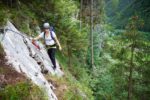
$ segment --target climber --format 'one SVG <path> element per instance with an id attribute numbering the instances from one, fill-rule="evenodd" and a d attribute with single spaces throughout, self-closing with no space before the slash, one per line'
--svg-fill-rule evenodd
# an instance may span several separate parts
<path id="1" fill-rule="evenodd" d="M 44 23 L 43 26 L 43 31 L 44 32 L 40 33 L 41 34 L 36 37 L 32 39 L 35 40 L 37 40 L 41 38 L 43 38 L 45 43 L 48 54 L 51 60 L 53 65 L 53 68 L 55 71 L 56 67 L 55 54 L 56 50 L 56 46 L 57 44 L 60 51 L 62 50 L 62 49 L 60 44 L 55 33 L 55 32 L 50 30 L 50 26 L 49 23 Z"/>

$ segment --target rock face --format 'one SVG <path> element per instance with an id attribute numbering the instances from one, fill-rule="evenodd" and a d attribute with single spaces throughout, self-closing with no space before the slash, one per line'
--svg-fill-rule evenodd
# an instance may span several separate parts
<path id="1" fill-rule="evenodd" d="M 48 99 L 51 100 L 57 100 L 57 98 L 52 89 L 50 88 L 53 87 L 52 84 L 47 81 L 43 74 L 44 73 L 49 73 L 53 75 L 62 76 L 63 74 L 63 73 L 60 69 L 58 64 L 57 62 L 57 66 L 56 70 L 53 70 L 51 61 L 48 56 L 46 50 L 43 45 L 39 42 L 40 48 L 40 50 L 33 45 L 32 42 L 29 37 L 25 35 L 26 34 L 20 32 L 9 22 L 8 22 L 6 27 L 5 28 L 4 34 L 2 34 L 0 35 L 0 39 L 4 38 L 3 39 L 1 42 L 2 45 L 6 54 L 6 58 L 8 61 L 7 63 L 12 65 L 16 70 L 17 71 L 24 74 L 36 84 L 44 89 L 48 96 Z"/>

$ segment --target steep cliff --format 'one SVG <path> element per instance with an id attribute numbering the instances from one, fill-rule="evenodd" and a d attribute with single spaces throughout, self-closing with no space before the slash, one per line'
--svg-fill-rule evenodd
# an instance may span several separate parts
<path id="1" fill-rule="evenodd" d="M 23 74 L 28 78 L 32 80 L 32 82 L 43 88 L 46 93 L 47 93 L 48 97 L 49 100 L 57 100 L 57 98 L 53 91 L 53 90 L 55 87 L 50 82 L 49 83 L 45 77 L 45 74 L 49 74 L 56 75 L 59 77 L 60 77 L 64 74 L 63 73 L 60 69 L 58 62 L 57 63 L 57 69 L 55 70 L 53 70 L 51 61 L 48 56 L 46 50 L 43 45 L 39 42 L 40 49 L 37 48 L 32 44 L 31 37 L 28 36 L 21 32 L 17 30 L 11 22 L 7 22 L 7 24 L 4 29 L 4 32 L 0 34 L 1 39 L 1 43 L 3 48 L 4 48 L 4 51 L 6 54 L 7 63 L 12 66 L 15 70 L 22 74 Z M 47 72 L 49 73 L 46 73 Z"/>

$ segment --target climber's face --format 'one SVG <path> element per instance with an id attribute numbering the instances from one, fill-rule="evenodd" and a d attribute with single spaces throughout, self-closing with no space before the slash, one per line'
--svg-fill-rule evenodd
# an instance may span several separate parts
<path id="1" fill-rule="evenodd" d="M 44 32 L 47 33 L 49 32 L 49 29 L 44 29 Z"/>

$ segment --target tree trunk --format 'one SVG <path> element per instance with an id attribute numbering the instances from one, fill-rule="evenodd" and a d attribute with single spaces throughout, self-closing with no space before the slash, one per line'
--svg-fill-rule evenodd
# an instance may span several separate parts
<path id="1" fill-rule="evenodd" d="M 80 3 L 80 33 L 82 29 L 82 8 L 83 0 L 81 0 Z"/>
<path id="2" fill-rule="evenodd" d="M 68 68 L 72 67 L 71 66 L 71 49 L 69 44 L 69 40 L 67 43 L 67 47 L 68 57 Z"/>
<path id="3" fill-rule="evenodd" d="M 12 9 L 12 2 L 13 4 L 12 0 L 10 0 L 10 6 Z"/>
<path id="4" fill-rule="evenodd" d="M 93 68 L 94 61 L 93 56 L 93 0 L 91 0 L 90 13 L 90 40 L 91 44 L 90 42 L 91 46 L 91 67 Z"/>
<path id="5" fill-rule="evenodd" d="M 128 100 L 132 100 L 132 92 L 133 88 L 132 90 L 133 86 L 132 79 L 133 67 L 133 63 L 134 49 L 134 44 L 133 42 L 131 49 L 131 54 L 130 65 L 129 72 L 129 76 L 128 80 L 129 78 L 128 85 Z"/>

